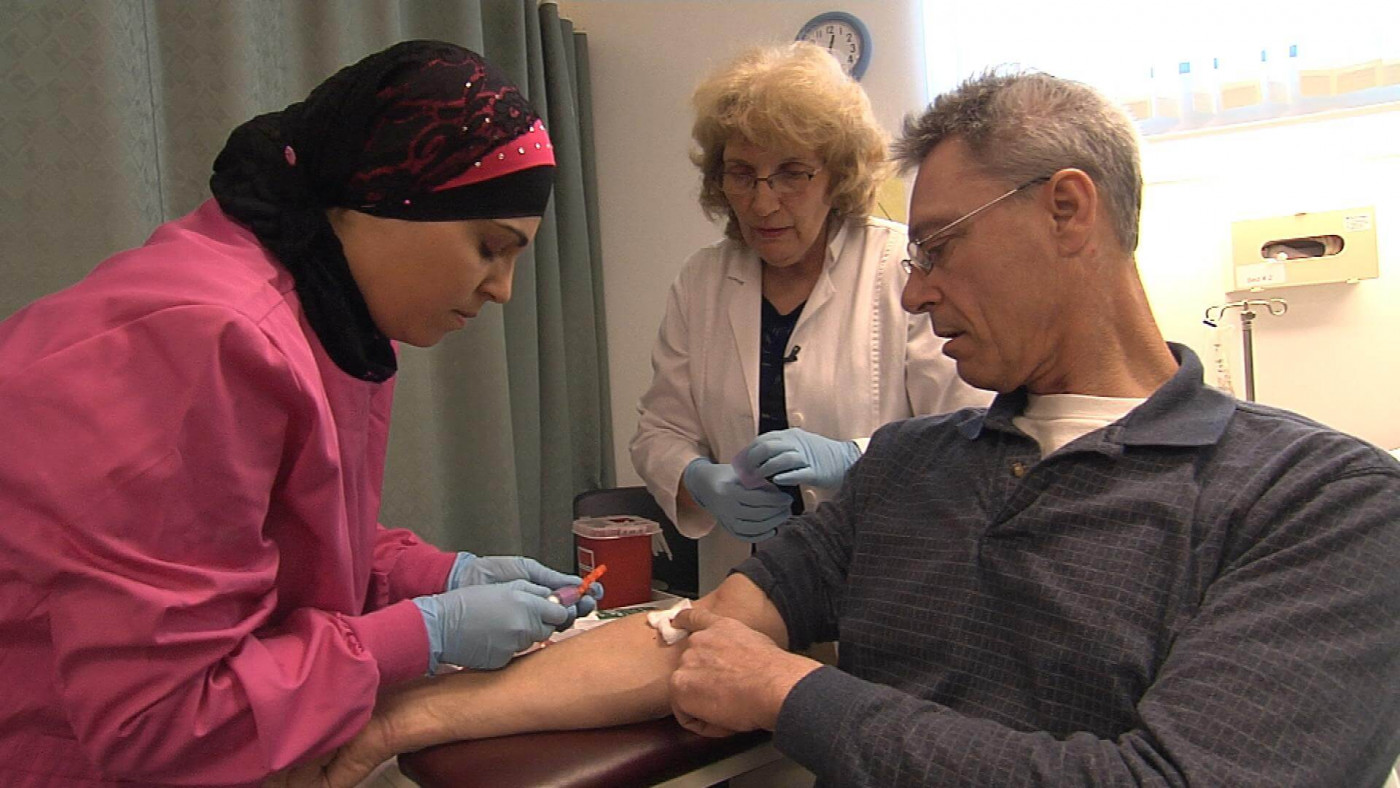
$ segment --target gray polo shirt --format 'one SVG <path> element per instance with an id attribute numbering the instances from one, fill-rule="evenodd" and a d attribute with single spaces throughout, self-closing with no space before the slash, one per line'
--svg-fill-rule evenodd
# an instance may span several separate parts
<path id="1" fill-rule="evenodd" d="M 768 594 L 783 616 L 793 648 L 839 638 L 840 668 L 820 668 L 797 684 L 782 707 L 775 744 L 829 785 L 1223 785 L 1379 786 L 1400 750 L 1400 464 L 1376 447 L 1286 411 L 1237 400 L 1203 384 L 1201 363 L 1187 347 L 1171 345 L 1181 365 L 1175 376 L 1127 416 L 1040 459 L 1038 445 L 1011 424 L 1026 402 L 1024 391 L 998 397 L 991 407 L 893 423 L 879 430 L 834 501 L 786 525 L 739 568 Z"/>

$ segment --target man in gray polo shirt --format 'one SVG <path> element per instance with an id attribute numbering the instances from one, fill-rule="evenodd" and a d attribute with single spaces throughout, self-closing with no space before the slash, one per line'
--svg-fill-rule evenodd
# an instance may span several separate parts
<path id="1" fill-rule="evenodd" d="M 637 617 L 559 644 L 495 674 L 458 676 L 387 703 L 339 766 L 448 739 L 614 723 L 674 712 L 684 725 L 705 733 L 770 728 L 777 748 L 817 774 L 821 785 L 1223 785 L 1379 786 L 1400 751 L 1400 463 L 1373 446 L 1286 411 L 1237 400 L 1204 385 L 1201 363 L 1189 349 L 1162 340 L 1134 266 L 1142 178 L 1132 126 L 1119 110 L 1086 86 L 1036 74 L 988 75 L 971 80 L 907 123 L 900 156 L 918 170 L 912 201 L 906 309 L 928 313 L 965 381 L 1000 393 L 991 407 L 899 422 L 881 428 L 833 502 L 790 522 L 676 624 L 692 632 L 684 646 L 664 647 Z M 828 667 L 786 650 L 839 638 L 839 665 Z"/>

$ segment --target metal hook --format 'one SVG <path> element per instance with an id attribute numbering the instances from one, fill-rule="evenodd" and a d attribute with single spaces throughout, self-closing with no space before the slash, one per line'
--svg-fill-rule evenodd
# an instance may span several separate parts
<path id="1" fill-rule="evenodd" d="M 1286 300 L 1278 298 L 1268 299 L 1249 299 L 1206 307 L 1203 323 L 1213 328 L 1217 326 L 1229 309 L 1236 308 L 1241 310 L 1243 319 L 1252 319 L 1258 314 L 1254 312 L 1254 307 L 1263 307 L 1273 316 L 1282 316 L 1289 310 Z"/>
<path id="2" fill-rule="evenodd" d="M 1236 308 L 1240 309 L 1241 332 L 1245 373 L 1246 400 L 1254 401 L 1253 350 L 1252 343 L 1252 323 L 1258 315 L 1254 310 L 1256 306 L 1265 308 L 1271 316 L 1281 316 L 1287 312 L 1288 305 L 1284 299 L 1271 298 L 1269 299 L 1249 299 L 1208 307 L 1205 312 L 1204 324 L 1213 328 L 1217 327 L 1218 323 L 1229 309 Z M 1213 309 L 1216 313 L 1216 318 L 1210 317 Z"/>

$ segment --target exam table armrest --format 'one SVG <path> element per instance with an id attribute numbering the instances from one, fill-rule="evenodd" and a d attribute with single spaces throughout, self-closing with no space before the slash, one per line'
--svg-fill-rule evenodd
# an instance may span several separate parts
<path id="1" fill-rule="evenodd" d="M 399 756 L 400 771 L 426 788 L 489 786 L 493 788 L 534 788 L 545 784 L 554 788 L 606 788 L 653 785 L 768 742 L 771 735 L 766 731 L 753 731 L 726 738 L 706 738 L 684 729 L 670 716 L 657 720 L 599 729 L 534 733 L 446 744 Z"/>

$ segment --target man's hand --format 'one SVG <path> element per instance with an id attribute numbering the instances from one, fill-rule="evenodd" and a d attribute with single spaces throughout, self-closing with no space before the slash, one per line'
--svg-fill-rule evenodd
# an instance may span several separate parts
<path id="1" fill-rule="evenodd" d="M 673 626 L 690 632 L 678 667 L 670 679 L 673 714 L 684 727 L 705 736 L 725 736 L 758 728 L 774 730 L 783 702 L 791 689 L 802 677 L 821 666 L 819 662 L 781 650 L 771 639 L 733 619 L 718 616 L 706 610 L 694 608 L 681 612 L 673 621 Z"/>
<path id="2" fill-rule="evenodd" d="M 397 750 L 389 741 L 385 719 L 379 715 L 375 715 L 356 737 L 337 751 L 329 762 L 324 766 L 321 783 L 317 784 L 317 788 L 353 788 L 371 774 L 380 764 L 394 756 Z"/>
<path id="3" fill-rule="evenodd" d="M 323 778 L 325 765 L 328 759 L 324 757 L 314 761 L 282 770 L 267 777 L 261 784 L 261 788 L 325 788 L 326 784 Z"/>
<path id="4" fill-rule="evenodd" d="M 389 742 L 385 719 L 375 714 L 357 736 L 329 756 L 324 756 L 308 763 L 278 772 L 263 782 L 262 788 L 354 788 L 383 763 L 395 755 L 395 750 Z"/>

